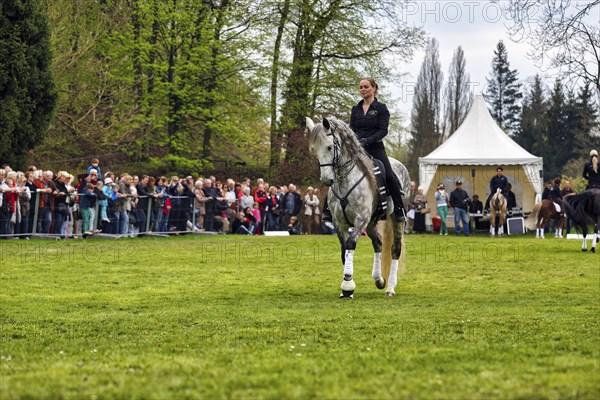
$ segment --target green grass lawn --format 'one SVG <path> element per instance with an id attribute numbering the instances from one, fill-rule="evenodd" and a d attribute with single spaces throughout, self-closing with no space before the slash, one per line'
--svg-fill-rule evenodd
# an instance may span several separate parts
<path id="1" fill-rule="evenodd" d="M 338 300 L 342 271 L 336 239 L 332 236 L 272 237 L 211 236 L 79 241 L 0 241 L 0 398 L 160 398 L 370 398 L 468 399 L 511 398 L 600 398 L 600 255 L 580 252 L 580 242 L 554 239 L 536 240 L 530 236 L 493 239 L 486 237 L 461 237 L 407 236 L 406 272 L 399 280 L 395 298 L 387 298 L 374 286 L 371 276 L 372 251 L 369 240 L 360 239 L 355 260 L 355 300 Z"/>

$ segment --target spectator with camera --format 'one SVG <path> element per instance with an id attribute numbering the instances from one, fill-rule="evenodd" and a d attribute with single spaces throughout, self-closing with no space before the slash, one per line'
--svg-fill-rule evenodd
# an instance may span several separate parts
<path id="1" fill-rule="evenodd" d="M 257 221 L 253 212 L 253 208 L 251 207 L 246 207 L 244 210 L 244 216 L 248 222 L 249 226 L 248 230 L 254 234 L 255 233 L 256 233 L 258 228 L 259 222 Z"/>
<path id="2" fill-rule="evenodd" d="M 193 182 L 190 180 L 181 178 L 181 180 L 176 176 L 172 176 L 169 189 L 169 193 L 171 200 L 171 209 L 169 217 L 169 225 L 171 229 L 177 232 L 185 232 L 187 229 L 188 215 L 190 204 L 190 197 L 195 196 L 192 190 L 193 186 Z"/>
<path id="3" fill-rule="evenodd" d="M 234 234 L 252 235 L 253 233 L 249 222 L 244 213 L 242 211 L 236 215 L 236 217 L 231 225 L 232 229 L 231 232 Z"/>

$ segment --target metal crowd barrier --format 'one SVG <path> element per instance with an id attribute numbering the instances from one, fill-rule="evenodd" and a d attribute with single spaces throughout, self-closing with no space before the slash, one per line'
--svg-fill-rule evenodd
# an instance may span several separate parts
<path id="1" fill-rule="evenodd" d="M 118 234 L 114 225 L 117 221 L 114 210 L 106 210 L 109 222 L 101 221 L 99 200 L 97 201 L 93 210 L 92 235 L 111 238 L 132 237 L 140 235 L 166 236 L 184 234 L 214 234 L 218 232 L 209 232 L 198 229 L 195 225 L 196 219 L 197 201 L 196 197 L 182 196 L 169 196 L 172 205 L 168 215 L 163 214 L 163 210 L 159 207 L 162 199 L 151 196 L 141 196 L 134 199 L 139 200 L 148 199 L 148 203 L 144 210 L 132 208 L 127 214 L 127 232 L 123 233 L 123 226 L 119 227 Z M 50 207 L 40 208 L 41 202 L 41 196 L 46 194 L 40 189 L 35 194 L 35 201 L 26 218 L 30 220 L 25 233 L 14 233 L 15 224 L 8 223 L 8 232 L 0 232 L 0 239 L 8 239 L 29 238 L 29 237 L 54 239 L 83 237 L 81 214 L 75 210 L 75 206 L 80 207 L 76 202 L 68 206 L 66 216 L 60 229 L 60 233 L 55 233 L 56 210 Z M 138 218 L 143 218 L 142 222 L 136 220 L 136 224 L 131 224 L 129 219 L 131 215 Z M 118 211 L 122 218 L 124 211 Z M 43 232 L 40 228 L 46 228 Z M 117 220 L 121 223 L 121 219 Z"/>

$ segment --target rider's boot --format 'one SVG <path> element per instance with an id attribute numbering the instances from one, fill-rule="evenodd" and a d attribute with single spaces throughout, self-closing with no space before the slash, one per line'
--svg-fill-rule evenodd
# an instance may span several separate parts
<path id="1" fill-rule="evenodd" d="M 391 183 L 393 186 L 390 191 L 394 205 L 394 214 L 396 222 L 405 222 L 406 218 L 406 213 L 404 205 L 404 202 L 402 198 L 402 187 L 400 182 L 396 174 L 393 174 L 393 178 Z"/>

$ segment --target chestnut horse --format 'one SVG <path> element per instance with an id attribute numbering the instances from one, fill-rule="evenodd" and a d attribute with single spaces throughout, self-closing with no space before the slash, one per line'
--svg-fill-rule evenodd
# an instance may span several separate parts
<path id="1" fill-rule="evenodd" d="M 562 228 L 564 221 L 564 215 L 562 211 L 557 210 L 553 201 L 548 199 L 545 199 L 535 205 L 531 213 L 525 221 L 525 226 L 530 230 L 536 230 L 536 238 L 540 238 L 545 239 L 544 230 L 550 220 L 555 220 L 557 221 L 555 233 L 555 238 L 562 238 Z M 558 205 L 562 207 L 562 203 Z"/>

